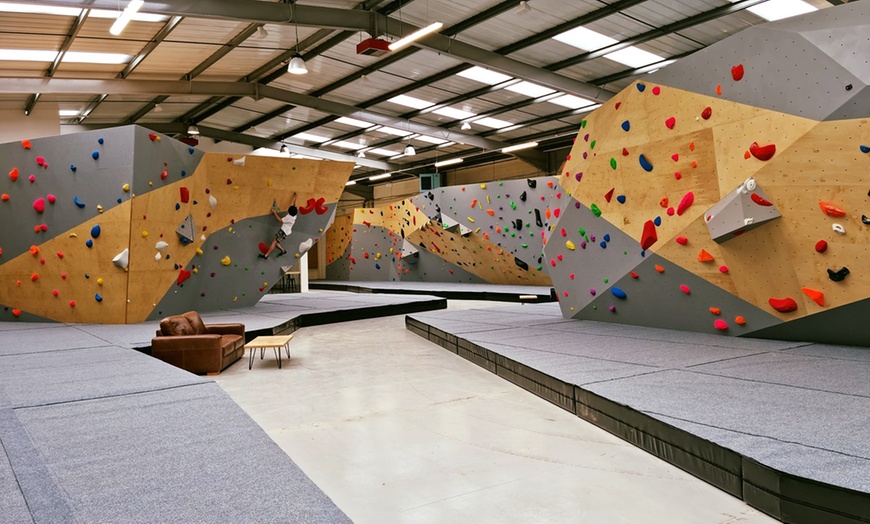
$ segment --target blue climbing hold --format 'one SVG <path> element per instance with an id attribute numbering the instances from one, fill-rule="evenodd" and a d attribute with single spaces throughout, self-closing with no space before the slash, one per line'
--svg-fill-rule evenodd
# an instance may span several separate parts
<path id="1" fill-rule="evenodd" d="M 185 177 L 186 176 L 186 172 L 187 171 L 183 170 L 181 172 L 181 177 Z"/>
<path id="2" fill-rule="evenodd" d="M 625 299 L 627 298 L 627 294 L 621 289 L 617 287 L 611 287 L 610 291 L 612 295 L 620 299 Z"/>
<path id="3" fill-rule="evenodd" d="M 176 203 L 175 208 L 177 210 L 179 210 L 181 206 L 180 205 L 179 203 Z"/>
<path id="4" fill-rule="evenodd" d="M 861 144 L 860 149 L 862 153 L 866 153 L 870 152 L 870 146 L 862 145 Z"/>
<path id="5" fill-rule="evenodd" d="M 76 165 L 72 164 L 70 164 L 70 167 L 71 171 L 76 172 L 77 170 L 77 169 Z"/>
<path id="6" fill-rule="evenodd" d="M 117 201 L 117 203 L 121 204 L 122 203 L 122 199 L 120 198 L 118 198 Z"/>
<path id="7" fill-rule="evenodd" d="M 607 249 L 607 242 L 603 240 L 599 243 L 599 244 L 601 248 Z"/>
<path id="8" fill-rule="evenodd" d="M 84 208 L 85 207 L 85 203 L 81 201 L 76 197 L 78 196 L 74 196 L 74 199 L 73 199 L 76 206 L 80 208 Z"/>
<path id="9" fill-rule="evenodd" d="M 602 237 L 605 242 L 610 242 L 611 238 L 609 234 L 604 234 L 603 237 Z"/>
<path id="10" fill-rule="evenodd" d="M 95 239 L 99 237 L 101 232 L 101 228 L 99 224 L 95 224 L 92 228 L 90 233 L 93 239 L 94 238 Z"/>
<path id="11" fill-rule="evenodd" d="M 653 165 L 647 160 L 643 154 L 642 153 L 639 157 L 639 162 L 641 166 L 645 171 L 650 172 L 653 170 Z"/>
<path id="12" fill-rule="evenodd" d="M 100 294 L 95 294 L 95 300 L 98 302 L 102 302 L 103 298 Z"/>
<path id="13" fill-rule="evenodd" d="M 661 225 L 662 221 L 661 217 L 659 216 L 657 216 L 653 221 L 653 222 L 657 227 Z"/>
<path id="14" fill-rule="evenodd" d="M 189 147 L 188 152 L 189 150 L 189 154 L 193 154 L 195 151 L 195 149 L 193 147 Z"/>
<path id="15" fill-rule="evenodd" d="M 624 204 L 626 201 L 626 196 L 624 195 L 619 195 L 616 197 L 617 201 L 621 204 Z"/>
<path id="16" fill-rule="evenodd" d="M 102 145 L 103 143 L 104 145 L 104 138 L 100 137 L 99 139 L 98 137 L 98 143 Z"/>
<path id="17" fill-rule="evenodd" d="M 626 132 L 628 132 L 630 129 L 630 122 L 627 120 L 621 124 L 622 129 Z"/>
<path id="18" fill-rule="evenodd" d="M 641 83 L 637 83 L 636 86 L 639 92 L 644 92 L 645 88 L 646 88 L 645 84 Z"/>
<path id="19" fill-rule="evenodd" d="M 375 267 L 378 270 L 382 269 L 381 268 L 381 266 L 377 263 L 376 262 Z"/>
<path id="20" fill-rule="evenodd" d="M 99 153 L 100 152 L 95 150 L 95 151 L 92 152 L 92 155 L 91 155 L 94 160 L 98 159 L 100 155 Z"/>
<path id="21" fill-rule="evenodd" d="M 86 242 L 86 246 L 89 248 L 91 248 L 93 245 L 93 241 L 92 239 L 88 239 Z"/>

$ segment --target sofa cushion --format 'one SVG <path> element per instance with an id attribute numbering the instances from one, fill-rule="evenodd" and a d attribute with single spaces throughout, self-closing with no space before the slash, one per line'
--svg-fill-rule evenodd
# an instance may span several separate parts
<path id="1" fill-rule="evenodd" d="M 193 330 L 194 334 L 200 335 L 209 333 L 200 316 L 196 311 L 190 311 L 183 314 L 183 317 L 186 318 L 190 325 Z"/>
<path id="2" fill-rule="evenodd" d="M 193 335 L 194 331 L 187 319 L 185 317 L 178 315 L 167 317 L 160 321 L 160 325 L 161 333 L 165 336 Z"/>
<path id="3" fill-rule="evenodd" d="M 221 335 L 222 357 L 225 357 L 244 347 L 244 338 L 238 335 Z"/>

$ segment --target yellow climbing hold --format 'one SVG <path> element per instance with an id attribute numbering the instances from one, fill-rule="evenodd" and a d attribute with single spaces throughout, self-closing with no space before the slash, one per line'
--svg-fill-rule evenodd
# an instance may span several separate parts
<path id="1" fill-rule="evenodd" d="M 566 248 L 573 251 L 574 249 L 575 251 L 575 246 L 573 242 L 569 240 L 567 241 L 566 242 Z"/>
<path id="2" fill-rule="evenodd" d="M 239 297 L 235 296 L 233 298 L 233 302 L 237 302 L 238 298 Z"/>
<path id="3" fill-rule="evenodd" d="M 103 211 L 103 207 L 101 205 L 97 205 L 97 209 L 99 213 L 102 213 Z"/>
<path id="4" fill-rule="evenodd" d="M 472 217 L 468 217 L 466 218 L 470 221 L 469 222 L 473 223 L 475 222 L 473 218 Z"/>
<path id="5" fill-rule="evenodd" d="M 148 182 L 149 186 L 153 186 L 153 182 L 151 181 Z"/>
<path id="6" fill-rule="evenodd" d="M 270 187 L 273 185 L 272 179 L 268 179 L 267 182 L 267 186 Z"/>
<path id="7" fill-rule="evenodd" d="M 229 266 L 231 263 L 231 258 L 228 256 L 226 256 L 220 261 L 222 265 L 227 266 Z"/>
<path id="8" fill-rule="evenodd" d="M 198 247 L 196 250 L 196 255 L 201 256 L 203 255 L 203 253 L 202 249 Z"/>
<path id="9" fill-rule="evenodd" d="M 122 187 L 123 191 L 125 192 L 129 192 L 130 190 L 130 185 L 128 184 L 124 184 Z"/>
<path id="10" fill-rule="evenodd" d="M 97 279 L 97 281 L 98 285 L 102 285 L 103 284 L 103 280 L 101 277 Z"/>
<path id="11" fill-rule="evenodd" d="M 192 269 L 192 273 L 196 274 L 197 272 L 198 274 L 198 269 L 199 268 L 195 267 Z"/>
<path id="12" fill-rule="evenodd" d="M 480 188 L 482 189 L 486 189 L 486 184 L 480 184 Z"/>
<path id="13" fill-rule="evenodd" d="M 142 238 L 147 238 L 148 234 L 147 230 L 143 230 L 141 233 Z"/>

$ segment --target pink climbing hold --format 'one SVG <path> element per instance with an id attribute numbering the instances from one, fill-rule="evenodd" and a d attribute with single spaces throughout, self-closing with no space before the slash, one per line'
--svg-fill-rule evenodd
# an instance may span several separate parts
<path id="1" fill-rule="evenodd" d="M 679 159 L 679 155 L 680 154 L 676 153 L 671 156 L 671 157 L 673 161 L 677 162 Z"/>
<path id="2" fill-rule="evenodd" d="M 29 182 L 34 183 L 36 179 L 35 175 L 30 175 L 28 178 Z"/>
<path id="3" fill-rule="evenodd" d="M 658 239 L 655 225 L 652 220 L 648 220 L 644 224 L 641 241 L 641 246 L 643 250 L 649 249 Z"/>
<path id="4" fill-rule="evenodd" d="M 666 211 L 666 213 L 668 216 L 672 216 L 675 214 L 675 210 L 673 207 L 669 207 Z"/>
<path id="5" fill-rule="evenodd" d="M 43 213 L 45 209 L 45 201 L 43 198 L 39 198 L 34 201 L 33 205 L 33 209 L 35 210 L 39 213 Z"/>
<path id="6" fill-rule="evenodd" d="M 727 323 L 727 322 L 722 319 L 716 319 L 714 322 L 714 326 L 717 330 L 724 331 L 728 329 L 729 327 Z"/>
<path id="7" fill-rule="evenodd" d="M 676 120 L 673 116 L 666 119 L 665 124 L 667 128 L 672 129 L 675 127 Z"/>
<path id="8" fill-rule="evenodd" d="M 35 160 L 37 164 L 37 165 L 42 166 L 45 164 L 45 160 L 44 157 L 40 156 L 37 156 Z"/>
<path id="9" fill-rule="evenodd" d="M 694 196 L 693 192 L 688 192 L 682 199 L 677 208 L 676 214 L 680 216 L 693 204 L 694 200 Z"/>
<path id="10" fill-rule="evenodd" d="M 661 93 L 661 89 L 659 86 L 655 86 L 652 90 L 653 95 L 657 96 Z"/>
<path id="11" fill-rule="evenodd" d="M 569 275 L 569 279 L 573 280 L 575 279 L 575 275 L 576 274 L 572 273 L 570 274 Z"/>
<path id="12" fill-rule="evenodd" d="M 566 237 L 567 235 L 567 233 L 565 229 L 563 228 L 561 228 L 560 232 L 561 236 Z"/>
<path id="13" fill-rule="evenodd" d="M 50 204 L 54 204 L 56 202 L 56 198 L 55 195 L 51 194 L 48 194 L 46 198 L 47 200 Z"/>
<path id="14" fill-rule="evenodd" d="M 74 300 L 72 300 L 69 302 L 69 306 L 71 307 L 75 307 L 76 304 Z"/>
<path id="15" fill-rule="evenodd" d="M 674 176 L 676 180 L 681 180 L 682 176 L 681 173 L 675 171 Z"/>
<path id="16" fill-rule="evenodd" d="M 683 293 L 688 295 L 689 294 L 691 293 L 690 289 L 687 285 L 683 284 L 681 286 L 680 284 L 680 289 Z"/>
<path id="17" fill-rule="evenodd" d="M 729 270 L 727 266 L 723 265 L 718 268 L 718 269 L 721 273 L 725 274 L 729 272 Z"/>

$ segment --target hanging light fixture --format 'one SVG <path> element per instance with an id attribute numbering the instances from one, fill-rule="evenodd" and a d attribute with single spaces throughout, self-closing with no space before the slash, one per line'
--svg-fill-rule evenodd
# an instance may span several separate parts
<path id="1" fill-rule="evenodd" d="M 404 153 L 403 151 L 404 156 L 412 156 L 416 155 L 416 151 L 412 144 L 411 144 L 409 139 L 409 142 L 405 148 L 404 149 Z"/>
<path id="2" fill-rule="evenodd" d="M 200 130 L 198 128 L 195 124 L 190 124 L 187 129 L 187 134 L 190 135 L 198 135 L 200 134 Z"/>
<path id="3" fill-rule="evenodd" d="M 156 103 L 153 109 L 155 113 L 159 113 L 163 112 L 163 107 L 160 103 Z"/>
<path id="4" fill-rule="evenodd" d="M 298 25 L 296 22 L 294 16 L 294 23 L 296 39 L 296 52 L 292 57 L 288 65 L 288 73 L 300 75 L 308 73 L 308 69 L 302 56 L 299 51 L 299 44 Z"/>
<path id="5" fill-rule="evenodd" d="M 256 31 L 256 32 L 254 36 L 256 39 L 261 40 L 267 38 L 269 35 L 268 31 L 266 30 L 264 26 L 259 26 Z"/>
<path id="6" fill-rule="evenodd" d="M 464 122 L 461 126 L 460 130 L 471 130 L 471 124 L 468 122 Z"/>
<path id="7" fill-rule="evenodd" d="M 280 153 L 282 154 L 286 154 L 288 153 L 288 149 L 286 145 L 282 144 L 280 148 Z"/>
<path id="8" fill-rule="evenodd" d="M 366 158 L 365 152 L 363 151 L 359 151 L 358 155 L 357 153 L 358 158 Z"/>

